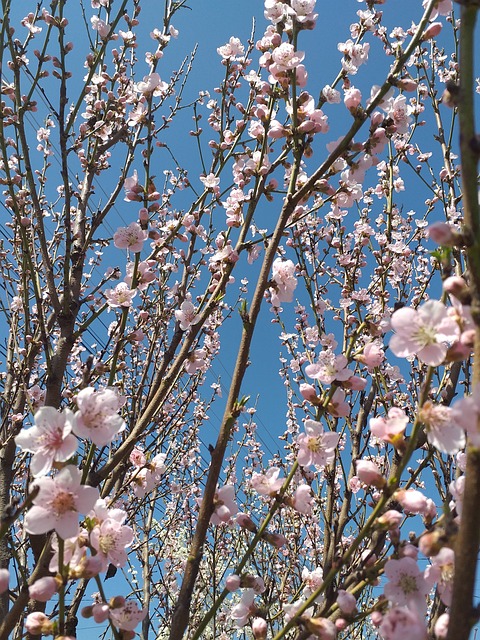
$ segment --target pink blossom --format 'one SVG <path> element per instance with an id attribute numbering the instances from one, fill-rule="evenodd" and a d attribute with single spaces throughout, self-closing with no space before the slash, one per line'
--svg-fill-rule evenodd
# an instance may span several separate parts
<path id="1" fill-rule="evenodd" d="M 200 178 L 201 181 L 207 189 L 212 189 L 212 190 L 220 184 L 220 178 L 216 177 L 215 174 L 211 173 L 204 177 L 202 175 Z"/>
<path id="2" fill-rule="evenodd" d="M 39 492 L 33 501 L 33 505 L 25 515 L 24 525 L 26 532 L 34 534 L 42 534 L 54 529 L 62 539 L 77 536 L 79 527 L 78 522 L 78 514 L 86 514 L 91 510 L 99 496 L 97 488 L 81 485 L 81 471 L 72 465 L 67 465 L 53 479 L 48 477 L 38 478 L 33 485 L 39 487 Z"/>
<path id="3" fill-rule="evenodd" d="M 424 575 L 427 584 L 431 589 L 436 584 L 442 602 L 447 606 L 451 605 L 453 589 L 454 565 L 455 555 L 453 550 L 447 547 L 443 547 L 431 560 L 432 564 L 426 568 Z"/>
<path id="4" fill-rule="evenodd" d="M 283 42 L 273 50 L 271 56 L 273 64 L 268 70 L 272 73 L 286 71 L 290 71 L 299 66 L 305 57 L 305 53 L 301 51 L 296 51 L 293 45 L 285 42 Z"/>
<path id="5" fill-rule="evenodd" d="M 410 557 L 404 557 L 398 560 L 394 559 L 388 560 L 385 566 L 385 574 L 389 581 L 384 588 L 384 594 L 390 601 L 397 605 L 414 605 L 420 613 L 426 609 L 426 596 L 429 590 L 422 573 L 419 568 L 416 561 Z"/>
<path id="6" fill-rule="evenodd" d="M 228 576 L 225 583 L 225 587 L 228 591 L 233 592 L 239 589 L 241 584 L 241 577 L 235 574 L 231 574 L 233 575 Z"/>
<path id="7" fill-rule="evenodd" d="M 365 345 L 362 353 L 355 357 L 356 360 L 366 365 L 369 372 L 371 372 L 382 363 L 385 359 L 384 352 L 382 346 L 379 342 L 370 342 Z"/>
<path id="8" fill-rule="evenodd" d="M 316 567 L 311 571 L 303 567 L 301 576 L 304 584 L 303 595 L 304 598 L 308 598 L 323 585 L 323 569 L 320 567 Z M 320 594 L 315 601 L 320 603 L 324 598 L 323 594 Z"/>
<path id="9" fill-rule="evenodd" d="M 301 394 L 304 399 L 310 402 L 315 403 L 319 400 L 317 395 L 316 390 L 313 386 L 308 384 L 302 383 L 299 388 Z"/>
<path id="10" fill-rule="evenodd" d="M 340 52 L 344 54 L 344 58 L 342 60 L 342 67 L 347 73 L 353 75 L 357 73 L 358 67 L 365 63 L 368 59 L 368 55 L 370 46 L 369 43 L 361 44 L 355 44 L 352 40 L 348 40 L 344 43 L 339 43 L 337 47 Z"/>
<path id="11" fill-rule="evenodd" d="M 161 482 L 161 477 L 165 472 L 166 468 L 165 464 L 166 454 L 162 453 L 159 453 L 142 469 L 133 476 L 133 486 L 135 495 L 141 498 L 154 489 Z"/>
<path id="12" fill-rule="evenodd" d="M 199 370 L 205 369 L 206 363 L 207 352 L 203 349 L 196 349 L 190 354 L 185 361 L 185 369 L 189 374 L 193 374 Z"/>
<path id="13" fill-rule="evenodd" d="M 450 504 L 450 509 L 456 508 L 457 513 L 459 518 L 461 518 L 463 506 L 463 498 L 465 487 L 465 475 L 463 475 L 458 478 L 450 483 L 449 490 L 453 498 Z"/>
<path id="14" fill-rule="evenodd" d="M 419 416 L 425 427 L 428 441 L 433 446 L 443 453 L 455 454 L 465 447 L 465 434 L 462 428 L 456 422 L 454 409 L 447 406 L 441 405 L 434 405 L 431 401 L 426 401 L 420 409 Z"/>
<path id="15" fill-rule="evenodd" d="M 155 72 L 144 77 L 142 81 L 138 82 L 136 85 L 136 90 L 144 95 L 149 95 L 160 96 L 166 93 L 168 88 L 168 84 L 162 81 L 158 73 Z"/>
<path id="16" fill-rule="evenodd" d="M 392 407 L 389 411 L 386 418 L 382 417 L 371 418 L 369 424 L 372 435 L 386 442 L 392 443 L 394 445 L 400 441 L 408 423 L 408 418 L 402 410 L 396 407 Z"/>
<path id="17" fill-rule="evenodd" d="M 180 323 L 180 329 L 185 332 L 191 325 L 199 322 L 201 318 L 200 314 L 195 314 L 195 308 L 191 301 L 186 300 L 180 305 L 180 310 L 176 310 L 175 313 L 176 320 Z"/>
<path id="18" fill-rule="evenodd" d="M 141 291 L 146 289 L 150 283 L 154 281 L 156 277 L 152 267 L 155 261 L 142 261 L 138 263 L 136 275 L 136 288 Z M 126 266 L 126 275 L 124 280 L 130 288 L 132 286 L 134 270 L 134 263 L 128 262 Z"/>
<path id="19" fill-rule="evenodd" d="M 134 170 L 132 177 L 129 177 L 124 180 L 125 198 L 126 201 L 140 201 L 143 199 L 141 193 L 142 195 L 144 190 L 138 181 L 138 175 L 137 170 Z"/>
<path id="20" fill-rule="evenodd" d="M 130 462 L 135 466 L 139 468 L 144 466 L 146 463 L 146 457 L 143 451 L 137 448 L 134 448 L 131 453 L 129 457 Z"/>
<path id="21" fill-rule="evenodd" d="M 65 462 L 77 451 L 77 439 L 71 434 L 73 422 L 73 414 L 69 409 L 59 412 L 53 406 L 42 407 L 36 412 L 34 417 L 35 425 L 28 430 L 22 429 L 15 439 L 16 444 L 24 450 L 33 454 L 30 466 L 31 473 L 35 477 L 46 475 L 51 469 L 55 462 Z"/>
<path id="22" fill-rule="evenodd" d="M 88 387 L 79 392 L 75 398 L 79 411 L 75 414 L 73 430 L 78 437 L 91 439 L 96 446 L 104 446 L 110 444 L 114 438 L 126 428 L 126 424 L 118 412 L 125 402 L 125 398 L 111 388 L 98 390 Z"/>
<path id="23" fill-rule="evenodd" d="M 480 446 L 480 432 L 479 428 L 480 406 L 480 385 L 476 385 L 473 390 L 471 396 L 466 396 L 455 402 L 452 408 L 452 417 L 456 425 L 464 429 L 467 433 L 469 441 L 473 446 Z"/>
<path id="24" fill-rule="evenodd" d="M 110 308 L 117 308 L 121 307 L 126 308 L 131 307 L 133 298 L 137 295 L 136 289 L 131 289 L 125 282 L 121 282 L 113 289 L 107 289 L 105 292 L 105 296 L 107 300 L 107 303 Z"/>
<path id="25" fill-rule="evenodd" d="M 216 491 L 214 499 L 214 510 L 210 522 L 215 525 L 228 522 L 231 517 L 235 516 L 238 512 L 238 508 L 235 499 L 235 490 L 233 484 L 227 484 Z"/>
<path id="26" fill-rule="evenodd" d="M 392 97 L 386 101 L 386 104 L 382 107 L 393 120 L 397 134 L 407 134 L 411 128 L 409 126 L 412 119 L 410 114 L 411 110 L 407 103 L 405 95 L 400 95 L 395 98 Z"/>
<path id="27" fill-rule="evenodd" d="M 279 307 L 281 302 L 291 302 L 293 299 L 293 293 L 297 285 L 297 280 L 294 275 L 295 269 L 294 263 L 290 260 L 283 260 L 280 258 L 276 258 L 271 269 L 273 273 L 272 278 L 274 285 L 270 290 L 271 294 L 272 304 L 275 307 Z"/>
<path id="28" fill-rule="evenodd" d="M 270 496 L 274 496 L 279 491 L 283 484 L 284 478 L 280 477 L 281 470 L 277 467 L 270 467 L 266 472 L 262 474 L 254 472 L 250 481 L 251 486 L 259 495 Z"/>
<path id="29" fill-rule="evenodd" d="M 230 616 L 234 621 L 236 625 L 240 628 L 246 625 L 249 617 L 257 611 L 257 607 L 254 603 L 255 591 L 252 589 L 245 589 L 238 604 L 234 606 L 230 612 Z"/>
<path id="30" fill-rule="evenodd" d="M 90 541 L 97 554 L 103 561 L 102 571 L 106 570 L 109 564 L 119 567 L 123 567 L 127 562 L 127 554 L 126 549 L 133 543 L 133 529 L 112 518 L 108 518 L 93 528 L 90 535 Z"/>
<path id="31" fill-rule="evenodd" d="M 92 29 L 96 30 L 101 38 L 104 39 L 109 35 L 111 28 L 109 24 L 108 24 L 97 16 L 93 16 L 90 18 Z"/>
<path id="32" fill-rule="evenodd" d="M 433 11 L 430 17 L 431 20 L 434 20 L 438 15 L 447 16 L 451 13 L 452 9 L 452 0 L 437 0 L 437 2 L 435 3 Z M 423 0 L 422 7 L 425 8 L 428 4 L 428 0 Z"/>
<path id="33" fill-rule="evenodd" d="M 292 497 L 292 505 L 294 509 L 303 514 L 310 515 L 312 512 L 314 498 L 311 487 L 306 484 L 300 484 L 296 489 Z"/>
<path id="34" fill-rule="evenodd" d="M 136 222 L 132 222 L 128 227 L 122 227 L 118 228 L 113 237 L 115 247 L 121 249 L 127 249 L 135 253 L 142 251 L 144 241 L 147 239 L 148 235 L 146 231 L 142 229 L 140 225 Z"/>
<path id="35" fill-rule="evenodd" d="M 304 372 L 311 378 L 319 381 L 324 384 L 330 384 L 336 381 L 344 381 L 352 377 L 353 372 L 347 368 L 348 362 L 347 358 L 343 355 L 335 355 L 330 349 L 326 349 L 319 354 L 317 363 L 307 365 Z"/>
<path id="36" fill-rule="evenodd" d="M 427 630 L 423 618 L 417 611 L 404 607 L 394 607 L 388 610 L 379 627 L 379 632 L 383 640 L 426 640 L 427 636 Z"/>
<path id="37" fill-rule="evenodd" d="M 344 417 L 349 416 L 351 408 L 349 403 L 345 401 L 346 394 L 342 388 L 338 387 L 335 390 L 326 408 L 327 412 L 331 415 L 335 417 Z"/>
<path id="38" fill-rule="evenodd" d="M 445 342 L 458 340 L 460 333 L 458 325 L 448 314 L 447 308 L 440 301 L 430 300 L 417 309 L 409 308 L 398 309 L 392 316 L 391 323 L 395 333 L 392 337 L 389 344 L 391 350 L 397 357 L 407 357 L 415 355 L 423 362 L 431 366 L 438 366 L 444 361 L 447 350 Z"/>
<path id="39" fill-rule="evenodd" d="M 441 31 L 443 26 L 441 22 L 432 22 L 425 30 L 422 36 L 422 41 L 424 41 L 432 39 L 436 37 Z"/>
<path id="40" fill-rule="evenodd" d="M 333 88 L 329 85 L 325 85 L 321 92 L 322 96 L 324 97 L 328 104 L 338 104 L 341 100 L 341 96 L 339 91 Z"/>
<path id="41" fill-rule="evenodd" d="M 428 235 L 432 241 L 438 244 L 448 246 L 455 246 L 459 240 L 459 229 L 454 225 L 441 221 L 430 224 L 427 230 Z"/>
<path id="42" fill-rule="evenodd" d="M 244 47 L 241 42 L 238 38 L 232 36 L 227 44 L 217 48 L 217 53 L 225 60 L 237 60 L 244 55 Z"/>
<path id="43" fill-rule="evenodd" d="M 340 433 L 330 432 L 324 433 L 322 423 L 311 420 L 305 420 L 305 434 L 300 434 L 297 438 L 297 442 L 299 449 L 297 457 L 298 463 L 302 466 L 314 466 L 318 468 L 329 464 L 334 460 L 335 454 L 335 449 L 338 444 L 340 437 Z"/>
<path id="44" fill-rule="evenodd" d="M 398 528 L 403 518 L 402 512 L 392 509 L 382 514 L 377 520 L 377 522 L 380 526 L 384 527 L 389 530 L 394 530 Z"/>
<path id="45" fill-rule="evenodd" d="M 148 609 L 139 609 L 137 602 L 133 600 L 126 600 L 124 605 L 120 607 L 110 609 L 110 618 L 113 623 L 118 629 L 128 631 L 133 631 L 136 627 L 146 616 L 148 612 Z"/>
<path id="46" fill-rule="evenodd" d="M 345 90 L 344 97 L 344 103 L 349 111 L 355 111 L 361 103 L 362 99 L 362 95 L 360 91 L 356 88 L 352 86 L 349 89 Z"/>

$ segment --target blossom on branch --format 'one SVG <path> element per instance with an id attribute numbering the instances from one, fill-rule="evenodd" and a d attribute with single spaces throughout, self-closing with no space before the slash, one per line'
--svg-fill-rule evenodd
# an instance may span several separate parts
<path id="1" fill-rule="evenodd" d="M 22 449 L 33 454 L 30 466 L 31 473 L 35 477 L 46 475 L 51 469 L 55 462 L 65 462 L 74 455 L 77 449 L 77 440 L 72 434 L 74 419 L 73 412 L 66 408 L 63 412 L 57 411 L 54 407 L 48 406 L 39 409 L 35 414 L 34 419 L 35 425 L 29 429 L 22 429 L 15 439 L 16 444 Z"/>
<path id="2" fill-rule="evenodd" d="M 79 411 L 74 415 L 73 432 L 79 437 L 89 439 L 98 446 L 105 446 L 111 443 L 114 438 L 126 428 L 125 422 L 118 412 L 125 402 L 125 398 L 117 393 L 114 389 L 109 388 L 98 390 L 88 387 L 79 392 L 75 398 Z"/>
<path id="3" fill-rule="evenodd" d="M 400 309 L 393 313 L 391 320 L 391 324 L 395 333 L 390 340 L 389 346 L 392 352 L 399 357 L 408 357 L 416 355 L 420 361 L 431 366 L 438 366 L 444 361 L 447 351 L 447 342 L 454 342 L 459 338 L 460 332 L 457 322 L 449 316 L 446 306 L 438 301 L 430 300 L 417 309 L 406 307 Z"/>
<path id="4" fill-rule="evenodd" d="M 298 463 L 302 466 L 314 466 L 318 468 L 328 465 L 334 460 L 335 454 L 335 449 L 340 439 L 340 434 L 335 432 L 328 432 L 324 433 L 323 427 L 321 423 L 313 420 L 305 420 L 305 434 L 300 434 L 297 438 L 297 442 L 299 449 L 297 456 Z"/>
<path id="5" fill-rule="evenodd" d="M 39 488 L 39 492 L 33 500 L 33 505 L 25 515 L 24 527 L 27 532 L 33 534 L 42 534 L 54 529 L 60 537 L 64 539 L 77 536 L 79 528 L 78 518 L 80 514 L 87 514 L 93 507 L 99 496 L 98 488 L 81 485 L 81 471 L 72 465 L 68 465 L 59 472 L 53 479 L 48 477 L 38 478 L 33 485 Z"/>

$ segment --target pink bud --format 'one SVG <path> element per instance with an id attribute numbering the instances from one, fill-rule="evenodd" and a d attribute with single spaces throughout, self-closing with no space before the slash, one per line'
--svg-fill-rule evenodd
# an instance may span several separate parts
<path id="1" fill-rule="evenodd" d="M 241 579 L 238 575 L 235 574 L 229 575 L 226 580 L 225 587 L 228 591 L 232 592 L 235 591 L 240 588 L 241 580 Z"/>
<path id="2" fill-rule="evenodd" d="M 416 90 L 418 86 L 417 82 L 410 78 L 403 78 L 399 80 L 398 80 L 397 84 L 398 88 L 402 89 L 403 91 L 412 92 Z"/>
<path id="3" fill-rule="evenodd" d="M 379 627 L 382 622 L 383 618 L 382 612 L 378 611 L 373 611 L 370 616 L 370 620 L 371 620 L 373 626 L 378 627 Z"/>
<path id="4" fill-rule="evenodd" d="M 348 625 L 348 622 L 343 618 L 337 618 L 335 621 L 335 626 L 338 631 L 342 631 L 346 629 Z"/>
<path id="5" fill-rule="evenodd" d="M 386 484 L 386 480 L 374 462 L 367 460 L 356 460 L 356 473 L 361 482 L 369 486 L 373 486 L 379 489 L 383 488 Z"/>
<path id="6" fill-rule="evenodd" d="M 249 531 L 256 534 L 257 529 L 252 519 L 247 514 L 243 513 L 238 513 L 236 517 L 236 522 L 240 527 Z"/>
<path id="7" fill-rule="evenodd" d="M 449 613 L 444 613 L 439 616 L 436 622 L 434 628 L 435 637 L 439 640 L 444 640 L 447 636 L 449 620 Z"/>
<path id="8" fill-rule="evenodd" d="M 28 633 L 35 635 L 43 634 L 48 635 L 53 632 L 53 623 L 44 613 L 40 612 L 34 612 L 27 615 L 25 623 L 25 627 Z"/>
<path id="9" fill-rule="evenodd" d="M 356 599 L 354 595 L 344 590 L 340 589 L 337 596 L 337 603 L 342 612 L 347 615 L 354 613 L 356 606 Z"/>
<path id="10" fill-rule="evenodd" d="M 98 603 L 92 606 L 92 611 L 93 617 L 96 623 L 101 623 L 107 620 L 109 616 L 109 612 L 110 610 L 108 604 L 104 603 Z"/>
<path id="11" fill-rule="evenodd" d="M 335 640 L 337 633 L 335 625 L 332 621 L 326 618 L 302 618 L 302 621 L 308 631 L 309 632 L 321 640 Z"/>
<path id="12" fill-rule="evenodd" d="M 345 90 L 344 101 L 345 106 L 352 112 L 356 110 L 361 103 L 362 97 L 361 91 L 354 87 L 350 87 L 352 88 Z"/>
<path id="13" fill-rule="evenodd" d="M 29 588 L 29 595 L 32 600 L 36 600 L 40 602 L 46 602 L 51 599 L 58 589 L 59 585 L 55 577 L 50 576 L 45 577 L 41 578 L 32 584 Z"/>
<path id="14" fill-rule="evenodd" d="M 363 391 L 367 384 L 367 379 L 361 378 L 357 376 L 351 376 L 348 380 L 340 382 L 345 389 L 350 389 L 354 391 Z"/>
<path id="15" fill-rule="evenodd" d="M 303 398 L 311 402 L 315 402 L 318 399 L 317 396 L 315 388 L 311 385 L 304 383 L 303 382 L 300 386 L 300 392 Z"/>
<path id="16" fill-rule="evenodd" d="M 443 281 L 443 287 L 444 291 L 452 295 L 464 304 L 468 304 L 470 300 L 470 292 L 469 288 L 467 284 L 463 278 L 459 276 L 450 276 Z M 468 303 L 465 298 L 468 296 Z"/>
<path id="17" fill-rule="evenodd" d="M 149 214 L 148 209 L 144 208 L 141 208 L 139 212 L 139 219 L 140 223 L 148 223 L 149 219 Z"/>
<path id="18" fill-rule="evenodd" d="M 124 607 L 127 601 L 124 597 L 125 596 L 115 596 L 114 597 L 110 599 L 109 604 L 110 608 L 115 609 Z"/>
<path id="19" fill-rule="evenodd" d="M 415 560 L 417 560 L 418 554 L 418 549 L 413 545 L 408 543 L 399 548 L 399 557 L 410 557 L 414 559 Z"/>
<path id="20" fill-rule="evenodd" d="M 403 518 L 402 513 L 396 510 L 388 510 L 377 519 L 377 523 L 385 527 L 390 530 L 397 529 Z"/>
<path id="21" fill-rule="evenodd" d="M 402 506 L 406 513 L 419 514 L 425 512 L 428 506 L 427 499 L 420 491 L 413 489 L 400 489 L 395 492 L 394 497 Z"/>
<path id="22" fill-rule="evenodd" d="M 256 640 L 265 640 L 267 636 L 267 621 L 262 618 L 254 618 L 251 625 L 253 634 Z"/>
<path id="23" fill-rule="evenodd" d="M 449 347 L 448 346 L 447 352 L 445 358 L 445 363 L 458 362 L 462 361 L 468 358 L 471 354 L 473 347 L 473 341 L 469 344 L 464 343 L 463 339 L 460 340 L 456 342 Z M 468 333 L 470 337 L 472 332 L 463 332 Z M 473 329 L 472 331 L 474 334 L 475 332 Z"/>

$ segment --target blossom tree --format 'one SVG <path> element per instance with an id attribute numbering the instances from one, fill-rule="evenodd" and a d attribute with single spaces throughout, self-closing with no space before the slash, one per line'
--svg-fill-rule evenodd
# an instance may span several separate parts
<path id="1" fill-rule="evenodd" d="M 189 89 L 196 72 L 196 45 L 174 70 L 167 54 L 182 49 L 182 23 L 195 20 L 196 7 L 165 0 L 162 13 L 148 0 L 2 2 L 0 173 L 4 221 L 0 251 L 2 327 L 0 463 L 0 638 L 82 638 L 85 619 L 99 637 L 156 639 L 295 638 L 467 639 L 480 616 L 474 600 L 480 525 L 480 229 L 478 186 L 479 136 L 474 128 L 480 84 L 474 72 L 476 0 L 412 0 L 406 16 L 381 0 L 350 7 L 333 51 L 321 50 L 330 26 L 314 0 L 265 0 L 262 16 L 245 42 L 235 34 L 217 47 L 216 81 L 196 92 Z"/>

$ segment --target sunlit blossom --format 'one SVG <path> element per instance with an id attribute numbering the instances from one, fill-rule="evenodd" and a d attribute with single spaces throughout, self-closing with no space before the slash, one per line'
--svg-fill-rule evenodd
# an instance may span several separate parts
<path id="1" fill-rule="evenodd" d="M 53 407 L 47 406 L 39 409 L 35 414 L 34 419 L 35 425 L 29 429 L 22 429 L 15 439 L 16 444 L 25 451 L 33 453 L 30 469 L 34 477 L 46 475 L 51 469 L 55 462 L 66 462 L 77 451 L 77 439 L 71 434 L 74 418 L 73 412 L 68 409 L 59 412 Z"/>
<path id="2" fill-rule="evenodd" d="M 325 433 L 321 423 L 313 420 L 305 420 L 305 434 L 300 434 L 297 438 L 297 442 L 299 449 L 297 457 L 298 463 L 302 466 L 314 466 L 318 468 L 329 464 L 333 461 L 335 454 L 335 449 L 338 444 L 340 437 L 339 433 L 329 431 Z"/>
<path id="3" fill-rule="evenodd" d="M 81 471 L 69 464 L 59 472 L 54 478 L 44 477 L 36 479 L 35 485 L 40 489 L 33 501 L 33 505 L 25 515 L 24 526 L 26 531 L 33 534 L 42 534 L 53 529 L 64 539 L 77 535 L 79 527 L 79 514 L 86 514 L 91 510 L 99 496 L 98 489 L 88 486 L 81 485 Z"/>

